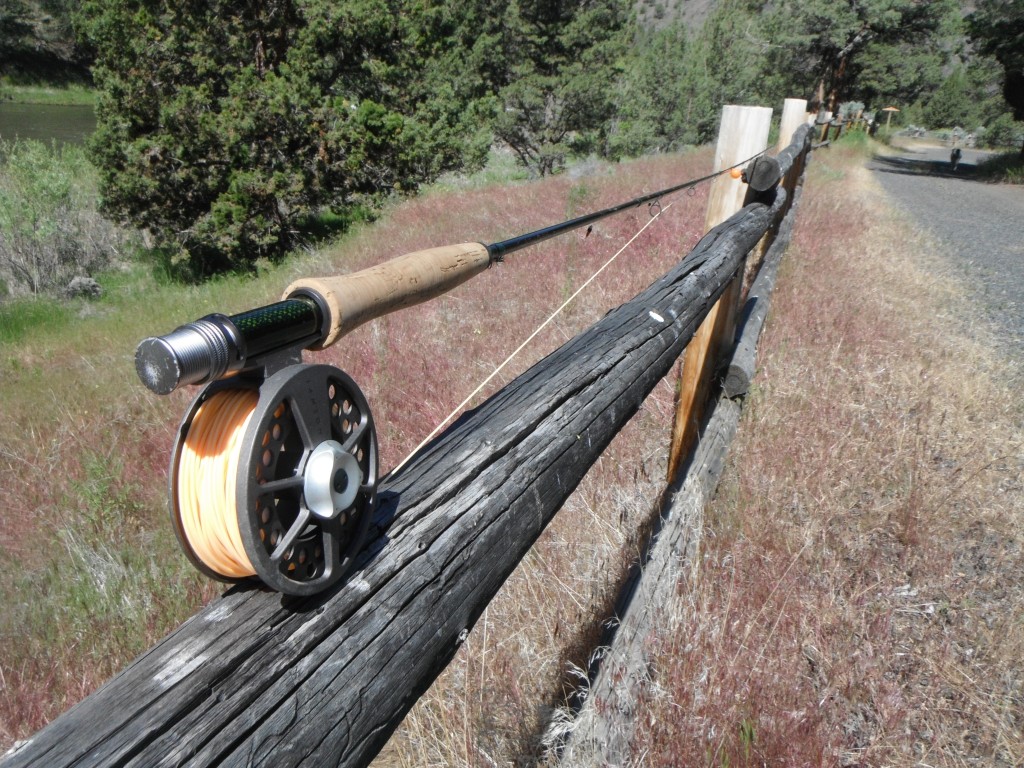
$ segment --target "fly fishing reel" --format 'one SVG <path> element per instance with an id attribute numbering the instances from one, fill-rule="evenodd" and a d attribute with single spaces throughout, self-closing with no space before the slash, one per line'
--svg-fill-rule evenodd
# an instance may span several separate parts
<path id="1" fill-rule="evenodd" d="M 172 523 L 184 552 L 200 571 L 216 579 L 234 581 L 256 576 L 269 586 L 285 594 L 307 595 L 319 592 L 339 580 L 349 568 L 364 539 L 374 506 L 378 467 L 375 426 L 366 399 L 349 376 L 332 366 L 293 364 L 263 380 L 218 381 L 205 387 L 191 404 L 181 424 L 172 454 L 169 484 Z"/>
<path id="2" fill-rule="evenodd" d="M 389 311 L 431 298 L 486 268 L 491 258 L 483 244 L 463 244 L 414 253 L 355 274 L 296 282 L 286 290 L 285 300 L 229 317 L 214 313 L 163 336 L 146 338 L 136 350 L 136 370 L 145 385 L 159 395 L 189 384 L 205 385 L 188 408 L 178 430 L 168 471 L 171 521 L 185 555 L 203 574 L 222 581 L 237 582 L 256 577 L 281 593 L 303 596 L 321 592 L 344 577 L 361 549 L 375 507 L 378 476 L 378 451 L 374 423 L 367 400 L 354 381 L 337 367 L 302 363 L 303 349 L 323 349 L 360 324 Z"/>
<path id="3" fill-rule="evenodd" d="M 169 491 L 172 524 L 184 553 L 199 570 L 212 578 L 231 582 L 256 577 L 278 591 L 296 596 L 317 593 L 339 580 L 349 568 L 362 543 L 374 508 L 378 467 L 376 435 L 369 404 L 350 376 L 333 366 L 302 364 L 301 349 L 320 336 L 323 310 L 312 296 L 297 298 L 232 317 L 213 315 L 182 327 L 164 337 L 147 339 L 139 347 L 136 358 L 139 374 L 154 391 L 169 392 L 184 381 L 213 380 L 194 398 L 179 427 L 170 462 Z"/>

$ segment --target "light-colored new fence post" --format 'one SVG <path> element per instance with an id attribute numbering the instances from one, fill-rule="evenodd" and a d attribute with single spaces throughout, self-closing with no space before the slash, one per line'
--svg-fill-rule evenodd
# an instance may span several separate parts
<path id="1" fill-rule="evenodd" d="M 808 121 L 807 106 L 807 100 L 787 98 L 784 103 L 777 146 L 777 151 L 781 152 L 789 146 L 797 129 Z M 789 196 L 786 206 L 787 210 L 792 203 L 796 181 L 803 174 L 805 157 L 802 153 L 794 162 L 793 166 L 785 176 L 782 182 Z"/>
<path id="2" fill-rule="evenodd" d="M 713 372 L 723 348 L 728 348 L 732 343 L 735 327 L 735 317 L 743 276 L 742 268 L 703 322 L 684 353 L 675 418 L 672 433 L 668 469 L 669 483 L 675 477 L 680 463 L 695 443 Z M 772 108 L 728 105 L 724 108 L 715 154 L 714 171 L 719 171 L 742 162 L 767 148 L 772 112 Z M 705 225 L 705 232 L 723 222 L 743 207 L 747 192 L 747 186 L 729 174 L 723 174 L 715 179 L 711 187 Z"/>
<path id="3" fill-rule="evenodd" d="M 780 128 L 776 151 L 780 152 L 788 147 L 796 130 L 807 121 L 808 117 L 806 99 L 799 99 L 787 98 L 784 102 L 783 110 L 780 122 Z M 799 176 L 799 173 L 790 172 L 790 176 Z"/>

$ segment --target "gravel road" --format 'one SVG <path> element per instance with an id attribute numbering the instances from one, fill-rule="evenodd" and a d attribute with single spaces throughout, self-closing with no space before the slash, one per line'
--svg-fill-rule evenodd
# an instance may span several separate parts
<path id="1" fill-rule="evenodd" d="M 876 158 L 868 165 L 887 194 L 927 230 L 942 241 L 954 275 L 965 282 L 975 294 L 983 316 L 992 322 L 1008 352 L 1019 359 L 1024 357 L 1024 187 L 980 182 L 973 178 L 975 166 L 985 153 L 965 149 L 957 171 L 953 172 L 949 162 L 950 150 L 943 148 L 901 148 L 897 156 Z"/>

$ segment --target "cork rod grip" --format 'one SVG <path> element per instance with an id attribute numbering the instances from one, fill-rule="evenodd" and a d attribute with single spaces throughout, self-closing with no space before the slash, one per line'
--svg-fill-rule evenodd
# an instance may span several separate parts
<path id="1" fill-rule="evenodd" d="M 463 243 L 413 252 L 351 274 L 321 278 L 303 278 L 290 284 L 283 295 L 286 300 L 298 293 L 315 293 L 322 298 L 329 314 L 327 334 L 317 348 L 326 348 L 361 324 L 390 312 L 426 301 L 450 290 L 487 268 L 491 260 L 486 246 L 479 243 Z"/>

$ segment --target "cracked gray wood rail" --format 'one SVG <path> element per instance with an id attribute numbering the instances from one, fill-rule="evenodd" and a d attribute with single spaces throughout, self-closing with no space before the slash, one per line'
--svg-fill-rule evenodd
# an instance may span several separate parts
<path id="1" fill-rule="evenodd" d="M 627 765 L 635 726 L 637 702 L 651 687 L 651 663 L 657 661 L 647 653 L 647 643 L 657 623 L 657 617 L 686 574 L 695 579 L 698 568 L 697 553 L 704 506 L 715 492 L 741 415 L 741 401 L 732 399 L 747 392 L 755 369 L 755 355 L 777 269 L 792 234 L 810 130 L 808 125 L 794 131 L 794 141 L 780 154 L 786 170 L 785 187 L 796 194 L 782 205 L 786 211 L 747 298 L 727 376 L 700 431 L 700 439 L 672 488 L 666 493 L 666 507 L 655 524 L 648 544 L 627 580 L 616 606 L 617 623 L 608 628 L 589 670 L 591 682 L 579 697 L 579 710 L 572 725 L 559 738 L 560 764 L 568 768 Z"/>
<path id="2" fill-rule="evenodd" d="M 234 587 L 129 665 L 104 686 L 0 759 L 4 768 L 24 766 L 365 766 L 378 752 L 409 709 L 451 659 L 495 593 L 607 445 L 677 359 L 698 324 L 779 210 L 786 195 L 781 189 L 772 204 L 753 203 L 706 235 L 688 256 L 654 284 L 529 369 L 426 446 L 401 472 L 381 483 L 373 530 L 352 574 L 345 582 L 312 598 L 290 598 L 255 587 Z"/>
<path id="3" fill-rule="evenodd" d="M 737 397 L 748 392 L 757 370 L 757 346 L 762 329 L 766 321 L 779 266 L 792 236 L 795 206 L 782 218 L 774 240 L 765 256 L 761 267 L 748 293 L 741 315 L 739 333 L 725 372 L 722 388 L 727 397 Z M 794 196 L 794 206 L 799 199 L 802 190 L 798 183 Z"/>
<path id="4" fill-rule="evenodd" d="M 779 262 L 789 242 L 796 211 L 795 203 L 786 213 L 749 294 L 746 311 L 739 328 L 736 350 L 725 381 L 700 430 L 700 440 L 665 499 L 671 499 L 655 524 L 650 541 L 628 579 L 616 607 L 617 624 L 608 630 L 590 669 L 591 682 L 575 720 L 559 747 L 561 754 L 560 764 L 566 768 L 628 765 L 639 700 L 652 690 L 651 664 L 656 661 L 647 651 L 650 636 L 657 626 L 659 613 L 669 604 L 683 577 L 696 578 L 698 566 L 697 554 L 704 507 L 715 492 L 741 416 L 742 402 L 735 398 L 746 393 L 754 373 L 755 354 Z"/>

